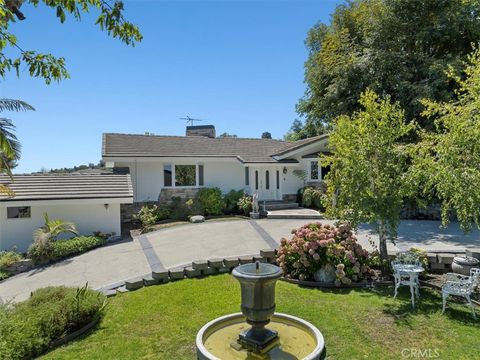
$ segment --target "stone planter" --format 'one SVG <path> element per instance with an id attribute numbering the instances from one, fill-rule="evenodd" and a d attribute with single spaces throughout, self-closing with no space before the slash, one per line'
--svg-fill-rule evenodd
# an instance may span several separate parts
<path id="1" fill-rule="evenodd" d="M 470 270 L 473 268 L 480 268 L 480 260 L 467 256 L 456 256 L 458 257 L 454 257 L 452 265 L 452 271 L 455 273 L 461 274 L 467 276 L 471 275 L 470 274 Z"/>
<path id="2" fill-rule="evenodd" d="M 326 265 L 321 268 L 314 273 L 314 277 L 315 281 L 320 283 L 323 284 L 333 284 L 336 278 L 336 276 L 334 268 L 330 265 Z"/>

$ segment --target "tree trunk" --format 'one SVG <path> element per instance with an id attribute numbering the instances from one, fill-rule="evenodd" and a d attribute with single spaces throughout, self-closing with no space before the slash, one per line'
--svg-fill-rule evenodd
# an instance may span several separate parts
<path id="1" fill-rule="evenodd" d="M 383 275 L 386 275 L 389 271 L 389 267 L 388 262 L 389 264 L 389 258 L 387 248 L 387 235 L 385 227 L 385 223 L 384 220 L 380 220 L 379 223 L 379 229 L 378 227 L 379 235 L 379 246 L 380 256 L 382 263 L 382 271 Z"/>

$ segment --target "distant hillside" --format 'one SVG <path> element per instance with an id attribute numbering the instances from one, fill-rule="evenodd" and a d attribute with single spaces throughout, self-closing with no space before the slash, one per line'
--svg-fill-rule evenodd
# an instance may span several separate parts
<path id="1" fill-rule="evenodd" d="M 87 165 L 81 164 L 83 165 L 75 166 L 70 168 L 66 168 L 50 169 L 43 168 L 37 173 L 98 173 L 102 172 L 111 171 L 105 168 L 105 164 L 102 160 L 97 163 L 98 164 L 90 163 Z"/>

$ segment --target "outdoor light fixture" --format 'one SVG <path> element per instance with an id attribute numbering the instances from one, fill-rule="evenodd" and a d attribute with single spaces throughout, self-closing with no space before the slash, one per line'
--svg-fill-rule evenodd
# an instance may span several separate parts
<path id="1" fill-rule="evenodd" d="M 285 165 L 283 169 L 283 174 L 287 174 L 287 169 Z"/>

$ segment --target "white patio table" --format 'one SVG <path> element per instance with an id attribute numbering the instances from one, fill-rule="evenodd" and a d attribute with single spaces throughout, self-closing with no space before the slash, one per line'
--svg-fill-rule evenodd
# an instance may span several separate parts
<path id="1" fill-rule="evenodd" d="M 415 308 L 415 296 L 419 299 L 419 275 L 426 270 L 418 263 L 414 264 L 397 262 L 393 262 L 392 265 L 394 271 L 395 285 L 395 292 L 394 299 L 397 295 L 398 289 L 401 285 L 405 285 L 410 287 L 412 307 Z"/>

